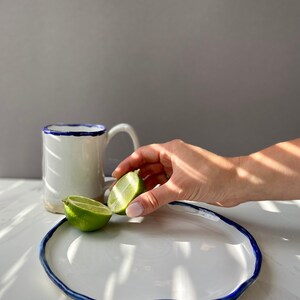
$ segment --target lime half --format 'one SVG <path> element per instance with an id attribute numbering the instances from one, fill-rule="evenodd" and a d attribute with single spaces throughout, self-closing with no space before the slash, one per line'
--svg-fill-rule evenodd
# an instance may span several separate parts
<path id="1" fill-rule="evenodd" d="M 125 215 L 126 209 L 131 201 L 139 195 L 145 191 L 145 185 L 143 181 L 138 174 L 138 171 L 133 171 L 127 173 L 120 178 L 115 184 L 112 189 L 108 197 L 107 203 L 112 212 L 116 214 Z"/>
<path id="2" fill-rule="evenodd" d="M 70 196 L 63 200 L 64 204 L 64 208 L 66 217 L 70 224 L 76 227 L 82 231 L 94 231 L 99 229 L 106 225 L 110 219 L 112 215 L 111 210 L 105 205 L 95 200 L 86 197 L 80 196 Z"/>

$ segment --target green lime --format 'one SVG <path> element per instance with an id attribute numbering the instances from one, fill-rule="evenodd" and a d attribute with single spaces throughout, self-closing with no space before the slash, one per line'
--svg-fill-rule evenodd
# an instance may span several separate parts
<path id="1" fill-rule="evenodd" d="M 127 173 L 120 178 L 113 186 L 111 191 L 108 196 L 108 200 L 107 203 L 112 212 L 116 214 L 124 215 L 127 207 L 132 200 L 145 191 L 145 185 L 143 181 L 138 174 L 138 171 L 133 171 Z"/>
<path id="2" fill-rule="evenodd" d="M 76 227 L 82 231 L 94 231 L 99 229 L 106 225 L 110 219 L 112 215 L 111 210 L 105 205 L 95 200 L 86 197 L 80 196 L 70 196 L 63 200 L 64 204 L 64 208 L 66 217 L 70 224 Z"/>

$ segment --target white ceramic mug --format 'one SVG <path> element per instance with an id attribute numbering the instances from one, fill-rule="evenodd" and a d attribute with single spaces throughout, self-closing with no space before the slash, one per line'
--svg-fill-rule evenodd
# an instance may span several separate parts
<path id="1" fill-rule="evenodd" d="M 105 178 L 103 168 L 105 151 L 106 147 L 113 136 L 120 132 L 127 132 L 132 139 L 134 150 L 139 147 L 139 143 L 138 138 L 133 127 L 127 124 L 119 124 L 115 126 L 108 131 L 104 125 L 94 124 L 52 124 L 44 127 L 42 132 L 43 138 L 43 177 L 44 187 L 43 198 L 45 207 L 48 211 L 56 213 L 64 213 L 62 200 L 69 195 L 80 195 L 103 201 L 105 189 Z"/>

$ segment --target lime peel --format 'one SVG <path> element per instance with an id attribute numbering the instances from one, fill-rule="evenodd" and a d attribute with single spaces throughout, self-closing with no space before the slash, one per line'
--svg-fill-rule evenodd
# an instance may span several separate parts
<path id="1" fill-rule="evenodd" d="M 112 215 L 112 211 L 105 205 L 95 200 L 85 197 L 81 196 L 71 195 L 63 200 L 65 213 L 66 217 L 70 224 L 82 231 L 94 231 L 99 229 L 105 226 L 109 221 Z"/>

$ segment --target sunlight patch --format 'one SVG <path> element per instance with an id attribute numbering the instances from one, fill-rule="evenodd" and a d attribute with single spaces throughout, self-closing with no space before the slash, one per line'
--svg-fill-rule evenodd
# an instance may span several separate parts
<path id="1" fill-rule="evenodd" d="M 106 300 L 110 300 L 114 299 L 114 292 L 116 285 L 116 275 L 117 274 L 113 273 L 108 277 L 105 287 L 103 299 Z"/>
<path id="2" fill-rule="evenodd" d="M 191 247 L 190 242 L 184 241 L 175 241 L 174 244 L 174 248 L 176 252 L 180 255 L 180 254 L 185 258 L 189 258 L 191 254 Z"/>
<path id="3" fill-rule="evenodd" d="M 18 187 L 24 183 L 24 180 L 19 180 L 21 181 L 18 181 L 12 184 L 4 189 L 0 190 L 0 195 L 5 193 L 6 192 L 7 192 L 14 189 Z"/>
<path id="4" fill-rule="evenodd" d="M 273 202 L 269 201 L 260 201 L 262 202 L 258 202 L 258 203 L 263 210 L 270 212 L 276 213 L 280 213 L 280 210 L 278 208 Z"/>
<path id="5" fill-rule="evenodd" d="M 29 206 L 24 209 L 18 214 L 12 218 L 12 222 L 6 227 L 0 230 L 0 239 L 4 237 L 6 235 L 18 225 L 23 221 L 25 216 L 29 213 L 37 206 L 38 206 L 38 203 L 36 203 Z"/>
<path id="6" fill-rule="evenodd" d="M 81 244 L 82 236 L 80 236 L 74 240 L 70 245 L 68 248 L 67 252 L 67 256 L 70 263 L 72 265 L 75 260 L 76 255 L 78 251 L 80 244 Z"/>
<path id="7" fill-rule="evenodd" d="M 195 300 L 197 299 L 192 279 L 184 266 L 178 266 L 174 268 L 173 277 L 173 298 L 176 299 L 191 299 Z"/>
<path id="8" fill-rule="evenodd" d="M 300 207 L 300 200 L 294 200 L 293 203 L 299 207 Z"/>
<path id="9" fill-rule="evenodd" d="M 122 253 L 123 258 L 122 262 L 120 266 L 119 278 L 118 279 L 119 283 L 124 283 L 128 278 L 129 277 L 133 262 L 135 254 L 136 249 L 136 245 L 122 244 L 120 245 L 120 249 Z"/>
<path id="10" fill-rule="evenodd" d="M 9 282 L 14 278 L 16 277 L 18 272 L 23 266 L 26 262 L 29 254 L 32 249 L 32 247 L 31 247 L 21 256 L 9 270 L 5 273 L 1 279 L 1 284 L 5 284 Z"/>

